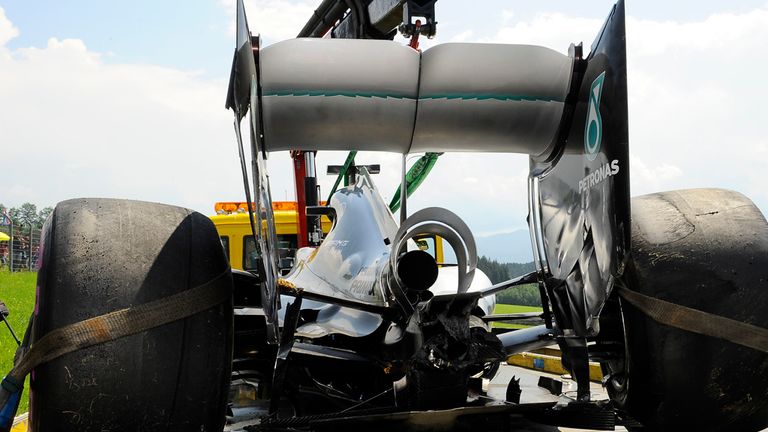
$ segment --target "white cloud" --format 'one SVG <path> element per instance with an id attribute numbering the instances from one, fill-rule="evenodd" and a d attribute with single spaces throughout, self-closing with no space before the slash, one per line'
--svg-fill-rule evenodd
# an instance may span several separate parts
<path id="1" fill-rule="evenodd" d="M 474 33 L 472 30 L 465 30 L 452 37 L 449 42 L 465 42 L 469 40 L 469 39 L 473 37 Z"/>
<path id="2" fill-rule="evenodd" d="M 544 12 L 536 14 L 532 20 L 512 22 L 515 15 L 512 11 L 503 11 L 504 23 L 495 36 L 482 42 L 528 44 L 545 46 L 560 52 L 566 53 L 571 43 L 583 42 L 587 53 L 592 42 L 602 25 L 602 19 L 572 17 L 559 13 Z"/>
<path id="3" fill-rule="evenodd" d="M 252 34 L 261 34 L 267 43 L 283 40 L 296 37 L 313 13 L 319 2 L 311 0 L 290 1 L 286 0 L 245 0 L 245 6 L 249 28 Z M 229 31 L 233 36 L 235 31 L 235 24 L 236 4 L 235 0 L 219 0 L 224 7 L 230 17 Z"/>
<path id="4" fill-rule="evenodd" d="M 751 46 L 754 35 L 765 33 L 765 25 L 768 20 L 768 9 L 757 9 L 750 12 L 741 14 L 725 13 L 714 14 L 701 21 L 693 22 L 658 21 L 631 19 L 627 21 L 629 43 L 631 47 L 635 49 L 634 54 L 642 56 L 649 55 L 674 55 L 680 50 L 692 50 L 707 55 L 724 49 L 728 50 L 737 49 L 739 44 L 748 42 Z M 642 34 L 642 39 L 635 37 Z"/>
<path id="5" fill-rule="evenodd" d="M 503 10 L 502 13 L 502 22 L 506 25 L 510 23 L 514 19 L 516 15 L 514 11 L 512 10 Z"/>
<path id="6" fill-rule="evenodd" d="M 232 169 L 238 166 L 233 144 L 230 119 L 223 107 L 227 82 L 201 79 L 196 73 L 149 65 L 106 64 L 80 40 L 51 38 L 45 47 L 10 50 L 0 46 L 0 98 L 0 144 L 3 162 L 3 203 L 11 206 L 30 201 L 44 207 L 68 198 L 86 196 L 107 196 L 173 203 L 212 213 L 212 197 L 229 199 L 241 196 L 237 173 Z"/>
<path id="7" fill-rule="evenodd" d="M 19 31 L 6 16 L 4 9 L 0 6 L 0 47 L 4 46 L 8 41 L 19 35 Z"/>
<path id="8" fill-rule="evenodd" d="M 683 172 L 679 167 L 665 163 L 658 163 L 652 166 L 648 166 L 644 161 L 631 154 L 630 157 L 630 164 L 631 182 L 630 187 L 633 195 L 640 195 L 655 192 L 667 188 L 679 180 L 682 176 Z"/>
<path id="9" fill-rule="evenodd" d="M 526 226 L 525 218 L 527 211 L 527 184 L 528 158 L 522 155 L 511 154 L 449 153 L 440 157 L 429 177 L 411 199 L 414 208 L 433 206 L 445 207 L 453 211 L 463 218 L 475 233 L 498 231 L 501 227 L 522 228 Z"/>
<path id="10" fill-rule="evenodd" d="M 627 25 L 629 90 L 630 144 L 634 158 L 632 162 L 633 193 L 676 188 L 701 187 L 721 187 L 742 191 L 755 200 L 764 210 L 768 210 L 768 196 L 764 191 L 768 178 L 764 158 L 761 166 L 760 144 L 765 142 L 764 120 L 768 115 L 768 86 L 764 85 L 768 70 L 768 57 L 755 54 L 765 52 L 764 41 L 768 39 L 768 9 L 757 9 L 743 14 L 724 13 L 712 15 L 700 21 L 684 23 L 628 19 Z M 677 169 L 683 174 L 667 178 L 663 175 L 675 174 Z M 660 174 L 663 181 L 653 181 Z M 663 167 L 675 167 L 671 172 Z"/>

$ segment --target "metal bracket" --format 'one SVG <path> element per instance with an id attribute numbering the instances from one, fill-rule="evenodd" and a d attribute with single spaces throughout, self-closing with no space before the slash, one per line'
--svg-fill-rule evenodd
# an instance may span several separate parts
<path id="1" fill-rule="evenodd" d="M 403 21 L 399 27 L 400 33 L 407 37 L 411 37 L 417 34 L 423 35 L 431 39 L 435 36 L 436 32 L 435 9 L 435 4 L 437 0 L 407 0 L 403 6 Z M 415 19 L 423 17 L 426 21 L 417 26 Z"/>

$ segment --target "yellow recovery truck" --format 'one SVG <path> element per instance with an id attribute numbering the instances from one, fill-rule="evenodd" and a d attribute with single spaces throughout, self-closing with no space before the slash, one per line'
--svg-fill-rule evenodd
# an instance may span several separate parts
<path id="1" fill-rule="evenodd" d="M 222 245 L 228 257 L 232 268 L 240 270 L 252 270 L 256 268 L 258 258 L 255 252 L 255 245 L 250 225 L 246 202 L 217 202 L 214 206 L 215 214 L 211 218 L 219 234 Z M 297 203 L 292 201 L 275 201 L 273 205 L 276 232 L 280 250 L 284 251 L 280 259 L 286 259 L 285 264 L 289 265 L 295 255 L 298 243 L 298 220 Z M 444 255 L 442 240 L 438 236 L 430 235 L 417 238 L 417 243 L 421 249 L 426 251 L 435 257 L 437 263 L 442 264 Z M 321 220 L 323 233 L 327 234 L 332 225 L 331 221 L 324 215 Z"/>

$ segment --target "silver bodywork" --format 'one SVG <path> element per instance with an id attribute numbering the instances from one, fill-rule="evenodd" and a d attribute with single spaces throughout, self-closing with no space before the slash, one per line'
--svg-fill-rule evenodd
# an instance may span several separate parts
<path id="1" fill-rule="evenodd" d="M 391 256 L 399 226 L 367 173 L 362 168 L 356 184 L 341 189 L 333 195 L 330 205 L 336 212 L 333 226 L 321 245 L 315 248 L 302 248 L 297 252 L 295 264 L 290 273 L 280 280 L 280 284 L 285 287 L 358 303 L 385 308 L 394 307 L 394 301 L 387 296 L 386 275 L 389 270 Z M 303 337 L 314 338 L 335 334 L 359 337 L 371 334 L 385 322 L 379 314 L 337 305 L 314 301 L 304 301 L 301 308 L 319 311 L 318 318 L 313 322 L 299 327 L 296 334 Z M 429 290 L 435 295 L 455 294 L 459 288 L 459 269 L 455 265 L 438 268 L 438 278 Z M 478 292 L 492 285 L 486 275 L 475 269 L 474 276 L 469 283 L 468 292 Z M 491 314 L 495 305 L 495 296 L 480 298 L 478 306 L 484 314 Z M 417 249 L 415 243 L 409 239 L 409 250 Z M 283 303 L 290 302 L 284 298 Z"/>

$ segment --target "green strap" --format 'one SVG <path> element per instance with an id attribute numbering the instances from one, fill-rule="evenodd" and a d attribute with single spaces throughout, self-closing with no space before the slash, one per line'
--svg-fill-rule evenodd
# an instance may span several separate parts
<path id="1" fill-rule="evenodd" d="M 338 175 L 336 180 L 330 192 L 326 201 L 326 206 L 330 205 L 331 197 L 336 191 L 343 178 L 344 182 L 344 186 L 348 186 L 346 178 L 346 174 L 349 168 L 354 162 L 357 151 L 350 151 L 341 170 Z"/>
<path id="2" fill-rule="evenodd" d="M 406 181 L 407 197 L 410 197 L 415 190 L 421 185 L 428 175 L 439 157 L 443 153 L 432 153 L 428 152 L 423 156 L 411 167 L 406 175 Z M 398 187 L 389 205 L 390 210 L 393 212 L 397 211 L 400 207 L 401 203 L 401 191 Z"/>

